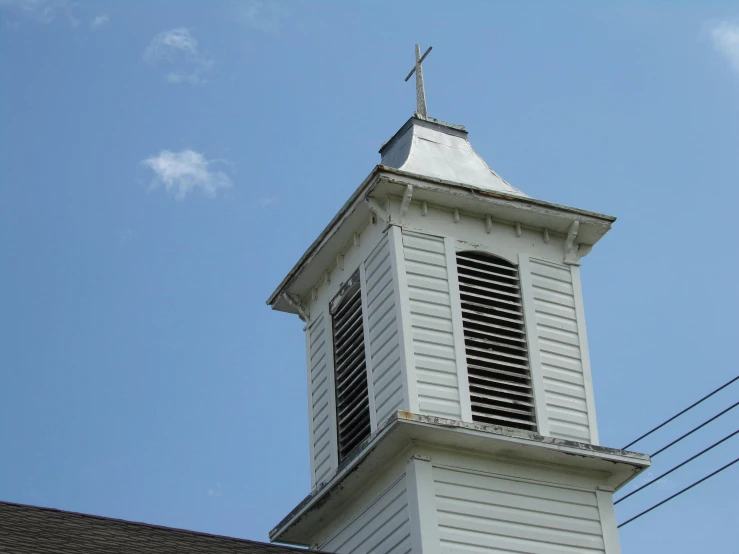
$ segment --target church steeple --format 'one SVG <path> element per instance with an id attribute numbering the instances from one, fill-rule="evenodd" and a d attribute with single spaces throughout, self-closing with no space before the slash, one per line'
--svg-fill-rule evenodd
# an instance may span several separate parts
<path id="1" fill-rule="evenodd" d="M 466 552 L 477 549 L 535 552 L 620 552 L 611 493 L 650 465 L 648 456 L 599 446 L 578 262 L 610 228 L 615 217 L 532 199 L 499 177 L 471 147 L 465 128 L 427 117 L 420 63 L 423 59 L 417 46 L 415 71 L 421 91 L 417 113 L 381 148 L 381 160 L 269 298 L 272 308 L 298 314 L 305 321 L 312 491 L 270 534 L 272 540 L 309 546 L 332 552 Z"/>

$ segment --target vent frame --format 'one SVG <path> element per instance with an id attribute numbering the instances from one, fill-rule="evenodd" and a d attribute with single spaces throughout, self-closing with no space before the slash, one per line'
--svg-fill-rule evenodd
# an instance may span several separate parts
<path id="1" fill-rule="evenodd" d="M 518 265 L 500 256 L 481 250 L 457 250 L 455 254 L 464 350 L 472 421 L 537 432 L 538 428 L 534 386 L 523 302 L 522 287 Z"/>
<path id="2" fill-rule="evenodd" d="M 371 393 L 367 367 L 368 362 L 365 324 L 364 301 L 359 268 L 342 286 L 334 298 L 329 304 L 329 312 L 331 316 L 331 332 L 333 359 L 336 435 L 339 464 L 360 444 L 371 435 Z"/>

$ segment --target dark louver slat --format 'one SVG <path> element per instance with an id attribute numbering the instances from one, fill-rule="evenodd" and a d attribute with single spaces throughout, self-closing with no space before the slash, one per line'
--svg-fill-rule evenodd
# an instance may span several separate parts
<path id="1" fill-rule="evenodd" d="M 520 290 L 520 285 L 517 267 L 505 260 L 481 252 L 459 252 L 457 256 L 458 273 L 473 421 L 536 431 L 536 423 Z"/>
<path id="2" fill-rule="evenodd" d="M 338 447 L 339 460 L 343 460 L 349 452 L 371 434 L 369 395 L 366 368 L 362 305 L 358 273 L 347 282 L 352 283 L 342 294 L 341 303 L 333 315 L 333 333 L 336 394 Z"/>

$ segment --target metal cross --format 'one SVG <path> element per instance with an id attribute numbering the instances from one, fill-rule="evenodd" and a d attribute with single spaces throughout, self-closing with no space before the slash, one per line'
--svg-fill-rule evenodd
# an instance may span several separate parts
<path id="1" fill-rule="evenodd" d="M 427 117 L 427 111 L 425 93 L 422 69 L 422 63 L 427 56 L 431 51 L 433 47 L 429 47 L 421 57 L 420 53 L 420 48 L 417 43 L 415 46 L 415 56 L 416 60 L 415 65 L 408 75 L 405 79 L 406 83 L 414 73 L 416 74 L 416 85 L 417 107 L 416 112 L 423 117 Z"/>

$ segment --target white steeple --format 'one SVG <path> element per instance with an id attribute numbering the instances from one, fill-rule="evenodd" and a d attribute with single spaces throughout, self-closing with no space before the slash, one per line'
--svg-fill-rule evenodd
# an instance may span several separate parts
<path id="1" fill-rule="evenodd" d="M 532 199 L 500 178 L 471 147 L 463 127 L 445 124 L 417 113 L 381 149 L 382 163 L 376 166 L 269 298 L 272 308 L 293 313 L 305 320 L 312 492 L 269 533 L 272 540 L 309 546 L 330 552 L 400 552 L 427 553 L 484 551 L 620 553 L 611 493 L 650 465 L 648 456 L 599 446 L 578 262 L 609 229 L 614 217 Z"/>

